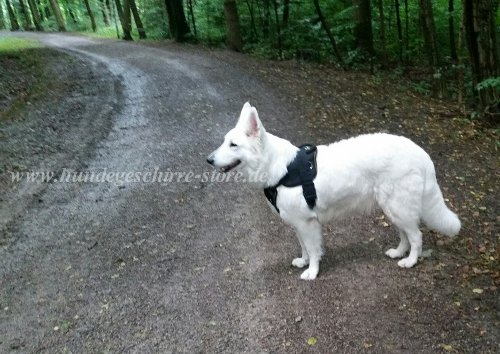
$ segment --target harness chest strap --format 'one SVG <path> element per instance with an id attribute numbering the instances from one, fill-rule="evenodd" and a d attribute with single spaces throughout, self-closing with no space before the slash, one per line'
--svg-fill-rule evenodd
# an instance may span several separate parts
<path id="1" fill-rule="evenodd" d="M 276 204 L 278 192 L 277 188 L 281 185 L 288 187 L 295 187 L 301 185 L 303 190 L 303 195 L 310 209 L 315 207 L 317 198 L 314 180 L 317 174 L 317 167 L 316 160 L 317 150 L 316 146 L 308 144 L 300 146 L 296 156 L 292 162 L 287 167 L 287 174 L 275 185 L 264 189 L 264 193 L 269 202 L 273 205 L 278 213 L 280 212 Z"/>

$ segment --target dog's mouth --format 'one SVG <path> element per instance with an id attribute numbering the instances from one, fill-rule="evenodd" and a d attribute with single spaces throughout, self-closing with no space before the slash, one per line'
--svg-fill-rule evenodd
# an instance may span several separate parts
<path id="1" fill-rule="evenodd" d="M 241 160 L 236 160 L 235 162 L 231 164 L 220 168 L 220 171 L 224 173 L 226 173 L 228 172 L 237 166 L 241 163 Z"/>

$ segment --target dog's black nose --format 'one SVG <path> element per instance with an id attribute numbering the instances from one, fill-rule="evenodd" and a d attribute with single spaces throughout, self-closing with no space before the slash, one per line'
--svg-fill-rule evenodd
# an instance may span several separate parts
<path id="1" fill-rule="evenodd" d="M 208 163 L 213 165 L 214 161 L 213 157 L 211 156 L 210 155 L 207 159 L 207 161 Z"/>

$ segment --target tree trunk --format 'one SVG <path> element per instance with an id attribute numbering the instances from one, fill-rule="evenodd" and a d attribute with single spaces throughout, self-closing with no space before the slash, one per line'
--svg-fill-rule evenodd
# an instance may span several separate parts
<path id="1" fill-rule="evenodd" d="M 265 38 L 268 38 L 270 33 L 270 0 L 263 0 L 264 11 L 264 15 L 262 23 L 262 33 Z"/>
<path id="2" fill-rule="evenodd" d="M 91 8 L 88 0 L 83 0 L 86 8 L 86 10 L 91 22 L 91 27 L 93 32 L 96 32 L 97 28 L 95 18 L 93 12 Z"/>
<path id="3" fill-rule="evenodd" d="M 185 40 L 187 35 L 190 31 L 185 15 L 182 0 L 165 0 L 165 5 L 166 5 L 169 23 L 169 29 L 171 34 L 177 42 L 181 42 Z"/>
<path id="4" fill-rule="evenodd" d="M 404 52 L 405 62 L 408 67 L 410 61 L 409 58 L 409 13 L 408 0 L 404 0 L 405 20 L 405 41 L 404 39 L 405 45 L 405 54 Z"/>
<path id="5" fill-rule="evenodd" d="M 110 13 L 115 29 L 118 40 L 120 38 L 120 34 L 118 25 L 117 16 L 116 11 L 117 13 L 116 6 L 116 5 L 114 6 L 110 4 L 108 0 L 106 0 L 106 4 L 107 4 L 109 11 L 109 15 Z"/>
<path id="6" fill-rule="evenodd" d="M 129 0 L 130 2 L 130 6 L 134 19 L 139 34 L 139 38 L 142 39 L 146 39 L 146 33 L 142 22 L 136 5 L 135 0 Z"/>
<path id="7" fill-rule="evenodd" d="M 277 36 L 278 53 L 279 59 L 282 59 L 282 39 L 280 26 L 276 0 L 273 0 L 273 5 L 275 17 L 275 21 Z"/>
<path id="8" fill-rule="evenodd" d="M 191 22 L 193 27 L 194 35 L 195 39 L 197 36 L 197 29 L 196 24 L 193 7 L 193 0 L 188 0 L 189 13 L 191 18 Z"/>
<path id="9" fill-rule="evenodd" d="M 123 39 L 126 40 L 133 40 L 131 33 L 132 28 L 131 25 L 131 14 L 130 1 L 132 0 L 124 0 L 123 13 L 124 36 Z"/>
<path id="10" fill-rule="evenodd" d="M 115 2 L 117 13 L 122 29 L 122 30 L 124 34 L 124 38 L 126 35 L 125 33 L 126 29 L 125 23 L 124 19 L 123 8 L 122 8 L 120 0 L 115 0 Z M 130 37 L 130 32 L 128 34 Z"/>
<path id="11" fill-rule="evenodd" d="M 381 50 L 381 54 L 384 66 L 387 62 L 387 54 L 386 41 L 385 26 L 385 22 L 384 7 L 383 0 L 378 0 L 379 17 L 380 25 L 380 34 Z"/>
<path id="12" fill-rule="evenodd" d="M 35 2 L 35 0 L 28 0 L 28 2 L 31 12 L 36 30 L 39 31 L 43 31 L 43 27 L 41 24 L 41 17 L 37 6 Z"/>
<path id="13" fill-rule="evenodd" d="M 243 47 L 243 43 L 241 35 L 240 26 L 237 8 L 236 1 L 234 0 L 224 0 L 224 13 L 226 22 L 227 30 L 227 42 L 230 48 L 238 52 L 242 51 Z"/>
<path id="14" fill-rule="evenodd" d="M 10 22 L 10 25 L 11 31 L 18 31 L 20 28 L 16 15 L 9 0 L 5 0 Z"/>
<path id="15" fill-rule="evenodd" d="M 470 0 L 463 0 L 463 4 L 465 17 L 465 28 L 467 44 L 470 58 L 474 92 L 479 109 L 483 112 L 489 113 L 496 122 L 500 122 L 500 89 L 496 86 L 487 87 L 479 90 L 477 85 L 486 79 L 491 78 L 498 77 L 500 73 L 498 51 L 498 43 L 496 37 L 495 17 L 498 9 L 498 1 Z"/>
<path id="16" fill-rule="evenodd" d="M 399 57 L 400 63 L 403 63 L 403 39 L 401 22 L 400 11 L 400 7 L 399 0 L 395 0 L 396 19 L 397 23 L 398 38 L 399 50 Z"/>
<path id="17" fill-rule="evenodd" d="M 323 28 L 325 31 L 329 39 L 332 46 L 332 48 L 336 56 L 340 63 L 343 63 L 343 61 L 337 46 L 335 39 L 332 34 L 324 16 L 319 5 L 319 0 L 314 0 L 314 5 L 319 18 Z"/>
<path id="18" fill-rule="evenodd" d="M 432 4 L 431 0 L 419 0 L 419 6 L 420 20 L 424 39 L 424 43 L 427 52 L 430 68 L 436 68 L 439 64 L 440 60 L 439 59 L 436 36 L 435 24 L 433 15 Z"/>
<path id="19" fill-rule="evenodd" d="M 249 0 L 246 0 L 246 2 L 250 16 L 251 23 L 251 27 L 253 35 L 252 39 L 258 38 L 258 35 L 255 22 L 254 10 L 253 6 L 250 2 Z"/>
<path id="20" fill-rule="evenodd" d="M 100 0 L 99 3 L 103 20 L 105 26 L 109 26 L 110 24 L 109 20 L 109 16 L 105 2 L 105 0 Z"/>
<path id="21" fill-rule="evenodd" d="M 370 57 L 374 55 L 373 39 L 371 19 L 371 15 L 370 0 L 354 0 L 353 3 L 355 6 L 355 19 L 356 23 L 354 29 L 354 33 L 356 40 L 356 45 L 361 51 L 363 55 L 367 55 Z"/>
<path id="22" fill-rule="evenodd" d="M 284 0 L 283 3 L 283 7 L 282 24 L 282 28 L 285 29 L 288 27 L 289 18 L 290 12 L 290 0 Z"/>
<path id="23" fill-rule="evenodd" d="M 48 19 L 50 19 L 51 15 L 50 9 L 50 5 L 48 3 L 42 4 L 42 3 L 39 5 L 43 7 L 43 13 L 45 14 L 45 18 Z"/>
<path id="24" fill-rule="evenodd" d="M 77 24 L 78 22 L 76 17 L 73 11 L 72 12 L 72 8 L 67 4 L 66 9 L 67 7 L 67 12 L 73 23 L 73 24 Z"/>
<path id="25" fill-rule="evenodd" d="M 31 19 L 30 14 L 24 0 L 18 0 L 20 8 L 24 18 L 24 29 L 29 31 L 33 31 L 34 29 L 33 24 Z"/>
<path id="26" fill-rule="evenodd" d="M 448 6 L 449 16 L 448 22 L 449 24 L 449 32 L 450 52 L 450 56 L 453 61 L 456 62 L 458 58 L 455 42 L 455 38 L 454 17 L 454 0 L 449 0 Z"/>
<path id="27" fill-rule="evenodd" d="M 64 20 L 60 10 L 60 8 L 57 0 L 50 0 L 50 4 L 54 15 L 56 19 L 56 22 L 58 26 L 59 31 L 64 32 L 66 31 Z"/>
<path id="28" fill-rule="evenodd" d="M 4 15 L 2 6 L 2 2 L 0 0 L 0 30 L 4 29 L 6 28 L 5 23 Z"/>

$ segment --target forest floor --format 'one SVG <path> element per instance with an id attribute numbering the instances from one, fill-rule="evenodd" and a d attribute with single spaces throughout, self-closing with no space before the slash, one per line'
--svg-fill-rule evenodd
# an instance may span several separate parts
<path id="1" fill-rule="evenodd" d="M 21 34 L 44 45 L 40 48 L 29 48 L 19 55 L 0 55 L 0 352 L 209 352 L 426 353 L 433 352 L 496 353 L 500 351 L 500 231 L 498 130 L 460 116 L 453 103 L 434 100 L 412 93 L 388 75 L 377 76 L 306 63 L 261 60 L 228 51 L 162 42 L 131 43 L 57 34 Z M 234 124 L 243 103 L 248 100 L 256 107 L 267 130 L 297 143 L 327 143 L 358 134 L 384 131 L 409 137 L 424 148 L 434 160 L 439 181 L 448 205 L 459 214 L 463 225 L 460 235 L 452 239 L 424 230 L 424 257 L 413 269 L 401 269 L 383 252 L 398 243 L 397 233 L 380 213 L 332 224 L 324 229 L 326 252 L 317 281 L 303 282 L 290 262 L 299 251 L 293 232 L 269 211 L 261 191 L 234 182 L 108 183 L 64 182 L 53 180 L 49 183 L 11 182 L 11 172 L 54 171 L 56 180 L 67 171 L 192 171 L 198 175 L 211 170 L 204 160 Z"/>

